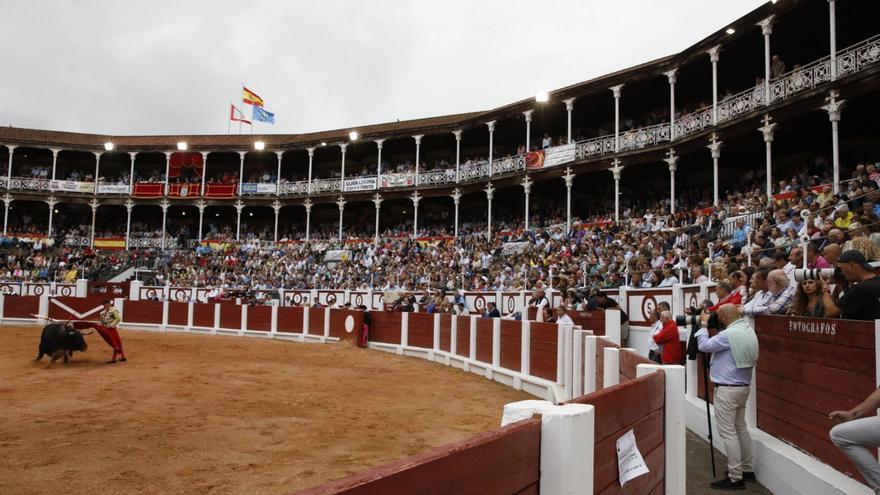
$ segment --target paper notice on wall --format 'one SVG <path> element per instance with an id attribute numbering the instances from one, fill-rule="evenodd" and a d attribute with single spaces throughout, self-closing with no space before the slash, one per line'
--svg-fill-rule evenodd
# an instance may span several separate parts
<path id="1" fill-rule="evenodd" d="M 627 482 L 637 477 L 650 472 L 640 452 L 637 447 L 634 430 L 630 430 L 625 434 L 616 440 L 616 444 L 618 459 L 620 485 L 622 486 Z"/>

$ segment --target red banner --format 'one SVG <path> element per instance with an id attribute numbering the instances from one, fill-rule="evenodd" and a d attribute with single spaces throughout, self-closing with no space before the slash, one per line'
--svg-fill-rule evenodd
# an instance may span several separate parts
<path id="1" fill-rule="evenodd" d="M 169 197 L 196 197 L 200 195 L 200 183 L 180 183 L 176 184 L 170 184 L 169 189 Z"/>
<path id="2" fill-rule="evenodd" d="M 134 187 L 133 196 L 139 198 L 161 198 L 164 194 L 164 183 L 157 183 L 151 182 L 149 183 L 135 183 Z"/>
<path id="3" fill-rule="evenodd" d="M 214 198 L 226 198 L 235 197 L 237 190 L 237 184 L 207 184 L 206 186 L 205 197 Z"/>
<path id="4" fill-rule="evenodd" d="M 528 152 L 525 157 L 526 165 L 526 169 L 541 169 L 544 165 L 544 150 Z"/>

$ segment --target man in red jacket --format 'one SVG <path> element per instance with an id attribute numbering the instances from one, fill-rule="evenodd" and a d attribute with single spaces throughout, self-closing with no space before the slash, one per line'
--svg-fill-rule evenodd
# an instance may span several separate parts
<path id="1" fill-rule="evenodd" d="M 683 352 L 680 339 L 679 331 L 670 311 L 663 311 L 660 315 L 660 320 L 663 324 L 661 331 L 654 336 L 654 340 L 661 348 L 661 360 L 663 365 L 675 365 L 682 364 L 683 358 Z"/>

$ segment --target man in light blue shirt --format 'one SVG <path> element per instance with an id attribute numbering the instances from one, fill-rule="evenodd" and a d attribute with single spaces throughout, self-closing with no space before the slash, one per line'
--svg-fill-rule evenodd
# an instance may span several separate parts
<path id="1" fill-rule="evenodd" d="M 731 304 L 723 304 L 717 311 L 719 323 L 723 330 L 711 338 L 705 326 L 709 316 L 705 312 L 701 318 L 704 327 L 695 334 L 700 352 L 712 353 L 710 377 L 715 387 L 714 402 L 716 424 L 728 458 L 728 469 L 727 476 L 709 485 L 716 489 L 744 489 L 745 480 L 754 481 L 754 459 L 752 451 L 752 442 L 745 419 L 746 405 L 749 395 L 752 372 L 758 357 L 758 342 L 754 331 L 740 315 L 738 308 Z"/>

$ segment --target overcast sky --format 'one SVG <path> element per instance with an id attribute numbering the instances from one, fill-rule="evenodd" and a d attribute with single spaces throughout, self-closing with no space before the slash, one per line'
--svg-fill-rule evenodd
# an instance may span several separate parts
<path id="1" fill-rule="evenodd" d="M 534 95 L 537 89 L 551 90 L 680 51 L 765 2 L 760 0 L 610 0 L 534 1 L 513 0 L 231 1 L 69 1 L 1 0 L 0 5 L 0 125 L 111 134 L 226 134 L 229 101 L 239 100 L 242 81 L 265 100 L 265 109 L 276 113 L 277 125 L 256 124 L 255 132 L 296 133 L 488 109 Z"/>

